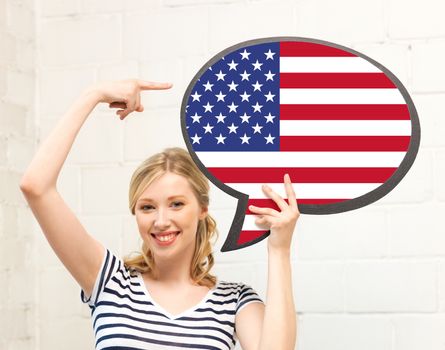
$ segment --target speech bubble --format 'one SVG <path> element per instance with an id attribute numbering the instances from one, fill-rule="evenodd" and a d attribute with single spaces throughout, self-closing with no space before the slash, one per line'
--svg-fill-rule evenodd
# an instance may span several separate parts
<path id="1" fill-rule="evenodd" d="M 332 214 L 353 210 L 377 201 L 391 191 L 406 174 L 414 162 L 420 143 L 420 125 L 415 107 L 406 89 L 396 76 L 378 62 L 352 49 L 326 41 L 295 37 L 272 37 L 243 42 L 223 50 L 208 61 L 193 78 L 184 95 L 181 108 L 181 124 L 184 140 L 195 163 L 211 182 L 228 194 L 239 199 L 234 219 L 221 251 L 229 251 L 247 247 L 266 238 L 271 233 L 254 225 L 255 217 L 248 209 L 249 204 L 277 209 L 277 205 L 262 192 L 261 185 L 266 183 L 286 200 L 283 177 L 288 172 L 296 193 L 300 212 L 306 214 Z"/>

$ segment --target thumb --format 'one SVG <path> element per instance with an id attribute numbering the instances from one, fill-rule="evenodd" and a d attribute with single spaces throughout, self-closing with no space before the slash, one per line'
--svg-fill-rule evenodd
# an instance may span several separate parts
<path id="1" fill-rule="evenodd" d="M 171 88 L 173 84 L 172 83 L 168 83 L 154 82 L 142 80 L 138 80 L 141 90 L 152 90 L 167 89 Z"/>

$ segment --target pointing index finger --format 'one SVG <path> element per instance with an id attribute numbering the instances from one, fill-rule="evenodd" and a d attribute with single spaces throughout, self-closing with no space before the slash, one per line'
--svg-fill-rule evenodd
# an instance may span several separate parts
<path id="1" fill-rule="evenodd" d="M 142 80 L 138 80 L 141 90 L 158 90 L 167 89 L 171 88 L 173 84 L 172 83 L 168 83 L 154 82 Z"/>

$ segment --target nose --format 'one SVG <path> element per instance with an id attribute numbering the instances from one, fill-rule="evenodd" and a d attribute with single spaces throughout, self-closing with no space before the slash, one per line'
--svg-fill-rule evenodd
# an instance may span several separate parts
<path id="1" fill-rule="evenodd" d="M 154 225 L 157 229 L 162 230 L 169 227 L 170 225 L 170 219 L 167 210 L 162 208 L 160 208 L 157 210 L 157 214 L 154 223 Z"/>

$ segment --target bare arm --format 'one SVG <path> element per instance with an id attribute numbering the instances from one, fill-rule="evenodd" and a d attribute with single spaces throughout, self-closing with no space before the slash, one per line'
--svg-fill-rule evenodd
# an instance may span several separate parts
<path id="1" fill-rule="evenodd" d="M 61 119 L 41 146 L 21 179 L 20 187 L 27 201 L 53 250 L 88 296 L 91 292 L 104 255 L 104 248 L 98 241 L 88 234 L 75 215 L 63 200 L 56 188 L 58 176 L 77 135 L 81 127 L 91 112 L 99 102 L 109 102 L 111 107 L 123 108 L 116 113 L 123 119 L 133 111 L 142 111 L 139 94 L 141 90 L 168 88 L 171 85 L 146 82 L 138 80 L 128 80 L 116 82 L 108 82 L 94 85 L 84 90 L 68 111 Z"/>

